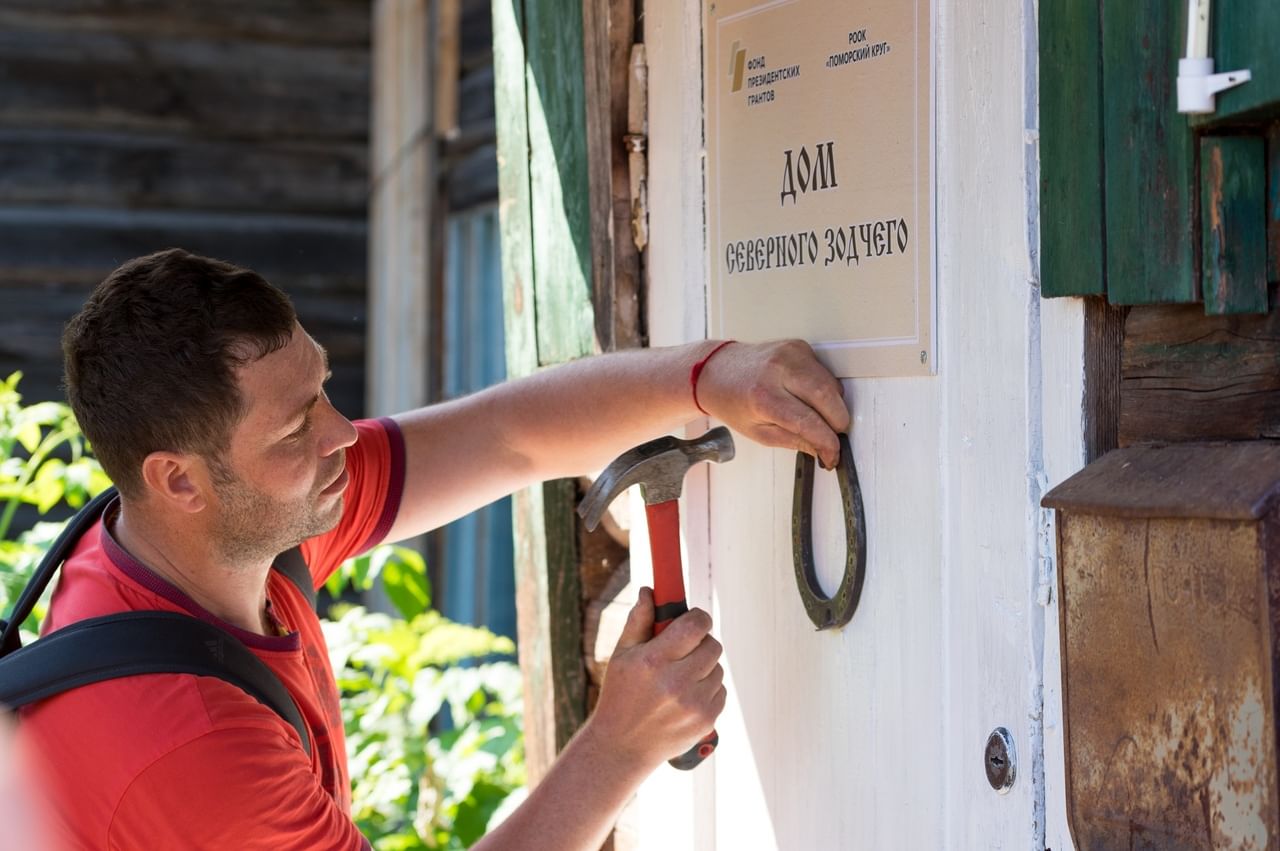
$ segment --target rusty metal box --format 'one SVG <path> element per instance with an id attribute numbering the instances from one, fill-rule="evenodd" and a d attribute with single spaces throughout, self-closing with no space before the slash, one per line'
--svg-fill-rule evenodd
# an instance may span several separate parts
<path id="1" fill-rule="evenodd" d="M 1280 446 L 1256 442 L 1131 448 L 1111 452 L 1052 490 L 1042 503 L 1057 510 L 1058 580 L 1069 824 L 1078 849 L 1280 849 L 1280 792 L 1277 785 L 1277 711 L 1280 665 Z"/>

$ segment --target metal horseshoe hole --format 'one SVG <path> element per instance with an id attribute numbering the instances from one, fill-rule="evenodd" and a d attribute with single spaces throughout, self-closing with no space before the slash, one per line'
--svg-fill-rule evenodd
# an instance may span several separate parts
<path id="1" fill-rule="evenodd" d="M 819 630 L 842 627 L 852 619 L 858 605 L 865 576 L 866 548 L 865 520 L 862 497 L 848 437 L 840 433 L 840 460 L 836 468 L 841 495 L 847 542 L 845 568 L 841 583 L 832 597 L 826 597 L 819 584 L 815 567 L 812 534 L 812 508 L 815 462 L 813 457 L 804 453 L 797 454 L 792 519 L 793 559 L 798 589 L 808 616 Z"/>

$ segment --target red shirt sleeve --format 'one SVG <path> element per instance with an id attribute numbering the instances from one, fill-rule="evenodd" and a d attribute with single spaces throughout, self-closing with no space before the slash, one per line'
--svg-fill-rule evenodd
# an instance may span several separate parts
<path id="1" fill-rule="evenodd" d="M 138 775 L 118 803 L 108 832 L 109 849 L 168 848 L 234 848 L 240 851 L 354 851 L 371 847 L 351 820 L 317 782 L 304 753 L 278 732 L 251 727 L 212 730 L 159 758 Z"/>
<path id="2" fill-rule="evenodd" d="M 344 513 L 333 530 L 302 543 L 301 549 L 318 589 L 342 562 L 381 543 L 393 525 L 400 504 L 405 478 L 405 454 L 403 438 L 398 426 L 390 417 L 374 420 L 361 420 L 354 423 L 358 433 L 357 442 L 346 451 L 346 463 L 350 481 L 344 495 Z"/>

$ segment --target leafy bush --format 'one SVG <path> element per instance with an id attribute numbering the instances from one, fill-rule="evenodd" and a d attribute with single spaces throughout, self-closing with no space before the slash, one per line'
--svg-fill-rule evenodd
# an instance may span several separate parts
<path id="1" fill-rule="evenodd" d="M 402 547 L 384 546 L 346 564 L 330 582 L 329 591 L 338 591 L 346 581 L 364 591 L 379 582 L 402 617 L 395 617 L 344 604 L 335 604 L 323 625 L 342 699 L 344 723 L 353 783 L 353 818 L 378 851 L 468 848 L 522 799 L 525 780 L 521 718 L 522 683 L 517 665 L 509 661 L 486 661 L 492 656 L 513 654 L 514 643 L 485 629 L 454 623 L 428 608 L 429 594 L 421 555 Z"/>
<path id="2" fill-rule="evenodd" d="M 61 529 L 64 522 L 37 522 L 29 529 L 10 537 L 18 507 L 29 504 L 42 516 L 64 504 L 75 510 L 111 484 L 108 478 L 92 455 L 69 406 L 56 402 L 43 402 L 23 407 L 17 386 L 23 374 L 16 372 L 0 383 L 0 612 L 6 612 Z M 39 603 L 24 626 L 24 642 L 32 640 L 47 607 L 47 598 Z"/>
<path id="3" fill-rule="evenodd" d="M 322 621 L 339 687 L 353 784 L 353 818 L 378 851 L 467 848 L 522 798 L 525 779 L 521 727 L 521 679 L 515 663 L 494 659 L 514 653 L 512 641 L 485 630 L 452 622 L 431 609 L 425 563 L 418 553 L 402 547 L 383 546 L 344 564 L 327 585 L 335 596 L 347 585 L 364 592 L 378 583 L 400 613 L 398 617 L 338 603 Z M 60 507 L 75 510 L 110 484 L 65 403 L 45 402 L 23 407 L 17 388 L 20 372 L 0 383 L 0 613 L 7 611 L 65 522 L 39 522 L 11 538 L 10 534 L 18 507 L 27 504 L 43 515 Z M 45 600 L 24 626 L 24 643 L 34 640 L 48 606 Z"/>

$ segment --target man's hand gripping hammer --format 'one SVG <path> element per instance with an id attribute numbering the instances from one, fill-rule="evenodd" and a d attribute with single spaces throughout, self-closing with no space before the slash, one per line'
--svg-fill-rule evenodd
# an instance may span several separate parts
<path id="1" fill-rule="evenodd" d="M 731 434 L 726 427 L 718 427 L 695 439 L 683 440 L 668 436 L 645 443 L 621 455 L 602 472 L 581 502 L 578 511 L 590 531 L 595 529 L 612 500 L 633 485 L 639 484 L 645 502 L 654 574 L 655 636 L 688 609 L 682 571 L 679 531 L 678 500 L 686 473 L 692 466 L 703 461 L 724 462 L 734 458 L 734 446 Z M 693 769 L 716 749 L 718 734 L 713 730 L 686 753 L 669 761 L 676 769 Z"/>

